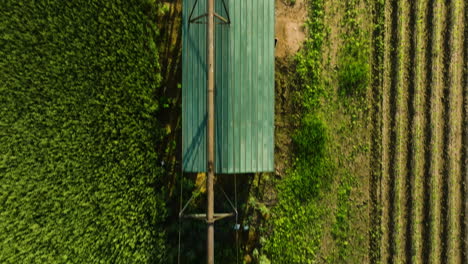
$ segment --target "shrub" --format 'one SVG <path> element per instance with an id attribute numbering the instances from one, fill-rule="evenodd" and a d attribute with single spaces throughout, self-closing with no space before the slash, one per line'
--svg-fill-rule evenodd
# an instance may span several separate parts
<path id="1" fill-rule="evenodd" d="M 346 95 L 350 96 L 355 95 L 362 95 L 364 94 L 369 81 L 370 73 L 370 66 L 368 60 L 367 48 L 366 45 L 357 41 L 350 41 L 343 49 L 339 58 L 338 73 L 338 82 L 341 95 Z"/>
<path id="2" fill-rule="evenodd" d="M 342 21 L 342 26 L 344 27 L 344 31 L 342 35 L 343 45 L 339 53 L 338 64 L 338 82 L 340 95 L 355 96 L 364 96 L 370 77 L 369 46 L 367 42 L 368 37 L 367 34 L 369 33 L 362 29 L 361 21 L 358 17 L 359 7 L 359 0 L 348 0 L 344 2 L 345 12 Z"/>
<path id="3" fill-rule="evenodd" d="M 287 180 L 289 186 L 294 193 L 297 199 L 306 201 L 318 197 L 320 190 L 324 191 L 329 184 L 330 180 L 330 162 L 328 159 L 326 151 L 327 141 L 327 130 L 325 124 L 317 115 L 309 114 L 303 118 L 301 129 L 297 131 L 293 137 L 293 141 L 295 148 L 295 156 L 294 173 L 292 173 L 291 178 Z"/>
<path id="4" fill-rule="evenodd" d="M 322 78 L 323 63 L 322 58 L 322 47 L 325 35 L 324 14 L 324 0 L 319 0 L 308 1 L 309 19 L 307 23 L 308 37 L 304 44 L 302 51 L 297 56 L 297 73 L 301 83 L 301 89 L 296 94 L 294 99 L 301 108 L 300 123 L 293 136 L 294 150 L 294 164 L 289 170 L 285 178 L 278 183 L 278 203 L 272 210 L 272 217 L 266 227 L 267 231 L 263 252 L 272 263 L 314 263 L 322 237 L 323 221 L 326 211 L 321 200 L 324 193 L 330 185 L 331 179 L 331 163 L 327 149 L 327 128 L 317 112 L 326 93 Z"/>
<path id="5" fill-rule="evenodd" d="M 273 216 L 269 226 L 272 232 L 267 241 L 264 250 L 273 263 L 312 263 L 320 244 L 322 233 L 322 222 L 325 211 L 320 201 L 322 194 L 326 192 L 331 182 L 331 162 L 328 158 L 327 147 L 327 130 L 323 121 L 316 115 L 310 114 L 304 117 L 301 127 L 292 138 L 296 148 L 295 154 L 296 158 L 295 163 L 285 179 L 280 182 L 278 188 L 279 203 L 273 209 Z"/>
<path id="6" fill-rule="evenodd" d="M 158 8 L 138 0 L 86 1 L 40 0 L 36 1 L 6 0 L 0 6 L 0 127 L 0 239 L 0 263 L 163 263 L 165 241 L 161 223 L 165 215 L 165 204 L 161 197 L 160 178 L 163 173 L 155 147 L 162 138 L 161 130 L 154 116 L 158 108 L 158 99 L 154 95 L 160 80 L 157 52 L 154 42 L 157 32 L 151 22 L 155 18 L 146 16 L 146 10 Z"/>

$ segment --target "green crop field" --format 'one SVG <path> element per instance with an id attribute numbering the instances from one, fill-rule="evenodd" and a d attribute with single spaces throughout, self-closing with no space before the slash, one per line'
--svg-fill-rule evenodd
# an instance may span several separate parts
<path id="1" fill-rule="evenodd" d="M 381 259 L 382 263 L 466 263 L 467 258 L 466 237 L 466 178 L 467 174 L 466 165 L 467 110 L 466 57 L 467 48 L 466 35 L 466 3 L 462 1 L 422 1 L 387 1 L 385 8 L 385 43 L 382 114 L 383 118 L 382 139 L 382 167 L 381 190 L 382 218 Z"/>

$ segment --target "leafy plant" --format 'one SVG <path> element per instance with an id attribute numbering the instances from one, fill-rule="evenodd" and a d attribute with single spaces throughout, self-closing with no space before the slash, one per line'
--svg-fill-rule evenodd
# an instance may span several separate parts
<path id="1" fill-rule="evenodd" d="M 302 51 L 296 56 L 297 64 L 296 68 L 300 83 L 294 98 L 301 109 L 300 123 L 292 138 L 294 145 L 294 163 L 288 172 L 286 177 L 278 183 L 278 203 L 271 211 L 272 216 L 266 228 L 269 232 L 264 241 L 263 253 L 273 263 L 313 263 L 321 241 L 324 215 L 326 210 L 321 202 L 322 193 L 326 191 L 331 181 L 331 162 L 328 158 L 327 144 L 328 138 L 326 125 L 316 112 L 326 92 L 322 80 L 322 47 L 325 35 L 324 16 L 324 0 L 314 0 L 309 2 L 309 20 L 307 21 L 308 37 L 304 44 Z"/>
<path id="2" fill-rule="evenodd" d="M 344 2 L 345 10 L 345 14 L 343 18 L 342 25 L 345 29 L 345 33 L 342 34 L 343 46 L 339 54 L 338 69 L 338 82 L 340 94 L 350 96 L 361 96 L 364 94 L 370 80 L 369 47 L 357 16 L 359 0 L 348 0 Z"/>
<path id="3" fill-rule="evenodd" d="M 367 48 L 366 44 L 358 40 L 347 40 L 348 42 L 343 49 L 339 58 L 338 82 L 341 95 L 363 95 L 365 92 L 369 82 L 370 74 L 370 66 L 368 60 Z"/>
<path id="4" fill-rule="evenodd" d="M 309 2 L 309 18 L 306 24 L 308 35 L 301 52 L 297 54 L 296 58 L 297 62 L 297 72 L 301 82 L 302 88 L 296 96 L 296 99 L 301 106 L 305 109 L 306 113 L 317 108 L 320 103 L 320 99 L 325 92 L 322 81 L 322 72 L 323 68 L 322 63 L 322 47 L 325 35 L 324 14 L 324 4 L 323 0 L 315 0 Z"/>
<path id="5" fill-rule="evenodd" d="M 157 29 L 153 23 L 154 17 L 147 12 L 158 8 L 157 4 L 138 0 L 88 1 L 73 1 L 43 0 L 36 1 L 6 0 L 0 6 L 0 107 L 0 234 L 0 263 L 165 263 L 165 235 L 162 226 L 166 213 L 161 180 L 164 170 L 155 147 L 163 138 L 164 134 L 154 117 L 160 106 L 159 99 L 154 96 L 161 79 L 158 62 Z"/>

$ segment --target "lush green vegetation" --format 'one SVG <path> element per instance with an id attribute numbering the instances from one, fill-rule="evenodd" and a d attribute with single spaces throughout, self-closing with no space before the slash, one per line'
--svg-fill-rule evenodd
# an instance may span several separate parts
<path id="1" fill-rule="evenodd" d="M 306 24 L 308 31 L 308 38 L 304 44 L 304 48 L 296 57 L 298 76 L 300 80 L 300 86 L 294 99 L 302 109 L 299 119 L 299 126 L 293 136 L 293 141 L 295 149 L 295 156 L 294 163 L 287 176 L 278 183 L 278 204 L 272 209 L 272 219 L 267 223 L 269 234 L 264 242 L 264 253 L 270 258 L 272 263 L 313 263 L 321 242 L 324 207 L 321 203 L 322 195 L 330 186 L 332 164 L 328 157 L 328 132 L 325 124 L 317 110 L 323 97 L 326 93 L 322 79 L 322 47 L 325 35 L 324 16 L 324 0 L 314 0 L 309 2 L 309 19 Z"/>
<path id="2" fill-rule="evenodd" d="M 339 55 L 338 70 L 338 83 L 341 94 L 350 96 L 355 95 L 363 95 L 367 88 L 370 76 L 369 49 L 367 40 L 361 28 L 361 24 L 358 18 L 358 13 L 360 9 L 357 7 L 360 1 L 361 0 L 348 0 L 344 2 L 345 8 L 344 17 L 342 21 L 342 25 L 345 30 L 342 36 L 343 40 L 343 46 Z"/>
<path id="3" fill-rule="evenodd" d="M 297 72 L 299 76 L 301 88 L 298 91 L 294 99 L 306 112 L 313 112 L 318 108 L 321 98 L 324 94 L 325 91 L 322 79 L 322 72 L 323 68 L 322 61 L 322 48 L 326 32 L 325 33 L 324 16 L 324 0 L 314 0 L 309 2 L 308 10 L 309 18 L 306 23 L 308 35 L 301 52 L 296 56 L 297 64 Z"/>
<path id="4" fill-rule="evenodd" d="M 152 23 L 159 10 L 154 1 L 124 0 L 102 1 L 39 1 L 5 0 L 0 6 L 0 126 L 0 239 L 0 263 L 165 263 L 165 236 L 160 224 L 166 213 L 160 182 L 163 171 L 156 147 L 164 135 L 154 116 L 160 107 L 155 92 L 160 81 L 156 43 L 157 31 Z"/>
<path id="5" fill-rule="evenodd" d="M 327 147 L 327 129 L 321 119 L 313 115 L 304 117 L 302 126 L 294 136 L 294 141 L 298 151 L 294 165 L 289 172 L 286 178 L 279 183 L 278 191 L 279 201 L 277 205 L 273 210 L 273 217 L 269 225 L 272 232 L 265 245 L 265 251 L 274 263 L 312 263 L 316 256 L 316 252 L 319 248 L 322 235 L 323 216 L 326 211 L 321 201 L 324 192 L 329 189 L 331 181 L 331 163 L 328 158 Z"/>
<path id="6" fill-rule="evenodd" d="M 300 81 L 293 99 L 300 108 L 296 130 L 292 138 L 294 146 L 294 161 L 286 176 L 278 182 L 278 203 L 271 211 L 272 217 L 266 225 L 263 252 L 273 263 L 314 263 L 319 257 L 331 263 L 346 263 L 352 254 L 351 240 L 354 234 L 352 228 L 353 204 L 350 200 L 356 184 L 355 175 L 347 168 L 340 168 L 354 159 L 357 154 L 366 151 L 356 142 L 349 146 L 353 150 L 348 153 L 340 153 L 339 157 L 333 157 L 331 151 L 340 149 L 341 137 L 350 136 L 345 134 L 360 130 L 355 121 L 363 117 L 362 100 L 367 88 L 370 73 L 368 47 L 362 25 L 358 18 L 358 1 L 350 0 L 343 3 L 344 14 L 340 27 L 344 29 L 343 40 L 337 55 L 337 72 L 325 72 L 328 62 L 324 58 L 324 52 L 328 31 L 324 23 L 324 0 L 309 1 L 309 19 L 306 24 L 308 31 L 308 37 L 301 52 L 296 57 L 296 70 Z M 317 255 L 323 253 L 324 232 L 329 232 L 333 241 L 333 248 L 325 255 Z M 342 120 L 328 121 L 333 116 L 341 116 Z M 351 96 L 350 101 L 342 96 Z M 333 89 L 336 80 L 337 90 Z"/>
<path id="7" fill-rule="evenodd" d="M 341 22 L 343 33 L 341 36 L 343 43 L 338 54 L 338 69 L 337 73 L 338 93 L 341 96 L 350 96 L 352 100 L 347 100 L 342 97 L 340 99 L 340 104 L 345 106 L 344 111 L 347 115 L 351 117 L 345 133 L 352 133 L 361 129 L 360 124 L 356 121 L 365 118 L 366 105 L 366 92 L 369 84 L 370 76 L 369 49 L 367 33 L 363 29 L 363 23 L 359 14 L 364 12 L 359 5 L 361 0 L 347 0 L 343 2 L 344 15 Z M 354 210 L 351 200 L 353 188 L 356 187 L 356 175 L 346 169 L 342 169 L 337 173 L 339 176 L 337 191 L 337 208 L 335 214 L 335 220 L 332 226 L 331 232 L 337 249 L 335 254 L 332 258 L 333 262 L 345 263 L 353 261 L 349 258 L 352 254 L 352 242 L 353 231 L 351 226 Z M 343 154 L 342 159 L 354 160 L 359 153 L 366 153 L 367 149 L 367 142 L 359 142 L 358 140 L 348 147 L 353 149 L 349 154 Z M 350 135 L 345 135 L 345 137 L 353 137 Z"/>

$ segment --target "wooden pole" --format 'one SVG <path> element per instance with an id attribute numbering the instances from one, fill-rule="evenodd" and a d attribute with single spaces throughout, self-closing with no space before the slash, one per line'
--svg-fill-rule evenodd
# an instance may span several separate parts
<path id="1" fill-rule="evenodd" d="M 207 264 L 214 264 L 214 172 L 215 158 L 214 154 L 215 150 L 215 110 L 214 99 L 215 95 L 214 74 L 214 0 L 207 0 L 208 2 L 207 40 L 207 64 L 208 68 L 207 79 L 207 110 L 208 114 L 207 125 L 207 179 L 206 183 L 207 185 L 207 212 L 206 216 L 207 226 Z"/>

